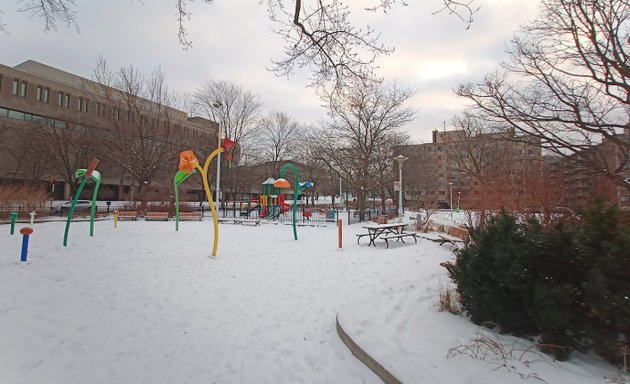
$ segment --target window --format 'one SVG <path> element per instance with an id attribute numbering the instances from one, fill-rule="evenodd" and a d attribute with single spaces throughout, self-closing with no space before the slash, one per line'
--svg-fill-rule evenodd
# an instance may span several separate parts
<path id="1" fill-rule="evenodd" d="M 90 100 L 86 99 L 84 102 L 84 112 L 87 113 L 88 111 L 88 101 Z"/>
<path id="2" fill-rule="evenodd" d="M 20 96 L 22 97 L 26 97 L 27 86 L 27 82 L 26 81 L 22 81 L 21 83 L 20 90 Z"/>
<path id="3" fill-rule="evenodd" d="M 13 80 L 12 89 L 12 95 L 14 95 L 14 96 L 18 94 L 19 79 L 15 79 Z"/>
<path id="4" fill-rule="evenodd" d="M 0 74 L 0 91 L 2 88 L 3 75 L 1 74 Z"/>
<path id="5" fill-rule="evenodd" d="M 58 106 L 62 106 L 63 102 L 63 94 L 64 93 L 60 92 L 58 94 Z"/>
<path id="6" fill-rule="evenodd" d="M 78 111 L 82 111 L 83 107 L 83 98 L 79 97 L 77 99 L 77 109 Z"/>
<path id="7" fill-rule="evenodd" d="M 45 103 L 49 103 L 49 98 L 50 88 L 45 88 L 44 91 L 44 101 Z"/>
<path id="8" fill-rule="evenodd" d="M 69 108 L 70 100 L 70 94 L 66 93 L 65 95 L 65 99 L 64 106 L 67 108 Z"/>
<path id="9" fill-rule="evenodd" d="M 36 99 L 37 101 L 41 101 L 42 95 L 42 86 L 37 85 L 36 95 Z"/>

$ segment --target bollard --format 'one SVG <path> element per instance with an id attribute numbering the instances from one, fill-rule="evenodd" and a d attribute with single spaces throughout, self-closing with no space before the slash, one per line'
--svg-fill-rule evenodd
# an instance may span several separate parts
<path id="1" fill-rule="evenodd" d="M 113 217 L 114 218 L 113 225 L 114 228 L 117 228 L 117 224 L 119 211 L 115 209 Z"/>
<path id="2" fill-rule="evenodd" d="M 26 263 L 27 259 L 28 245 L 29 239 L 29 235 L 33 233 L 33 229 L 29 227 L 25 227 L 19 230 L 23 237 L 21 256 L 21 261 Z"/>
<path id="3" fill-rule="evenodd" d="M 30 220 L 30 224 L 33 225 L 34 223 L 34 219 L 37 213 L 34 211 L 33 210 L 30 214 L 31 219 Z"/>
<path id="4" fill-rule="evenodd" d="M 13 235 L 14 233 L 15 221 L 16 221 L 18 217 L 18 213 L 13 211 L 9 213 L 10 225 L 10 235 Z"/>
<path id="5" fill-rule="evenodd" d="M 341 218 L 340 220 L 339 218 L 337 222 L 338 228 L 338 246 L 341 250 L 343 244 L 342 239 L 342 227 L 343 227 Z"/>

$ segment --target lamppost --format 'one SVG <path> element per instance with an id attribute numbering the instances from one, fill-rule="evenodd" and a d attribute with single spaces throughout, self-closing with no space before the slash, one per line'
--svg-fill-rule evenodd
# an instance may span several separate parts
<path id="1" fill-rule="evenodd" d="M 458 212 L 460 209 L 460 203 L 461 195 L 461 191 L 458 191 L 458 195 L 457 206 Z"/>
<path id="2" fill-rule="evenodd" d="M 398 162 L 399 166 L 399 206 L 398 213 L 400 221 L 402 222 L 403 210 L 403 195 L 402 174 L 402 168 L 404 161 L 408 160 L 407 156 L 399 155 L 393 158 Z"/>
<path id="3" fill-rule="evenodd" d="M 215 198 L 216 210 L 218 211 L 220 207 L 220 172 L 221 156 L 220 151 L 217 156 L 217 174 L 215 194 Z M 219 126 L 217 136 L 218 141 L 217 148 L 220 148 L 222 145 L 222 141 L 224 137 L 224 134 L 221 126 L 221 122 L 219 122 Z M 219 110 L 222 106 L 222 102 L 216 101 L 211 105 L 215 110 Z"/>
<path id="4" fill-rule="evenodd" d="M 453 201 L 452 190 L 453 182 L 449 182 L 448 184 L 449 186 L 450 204 L 450 216 L 452 219 L 453 213 Z"/>

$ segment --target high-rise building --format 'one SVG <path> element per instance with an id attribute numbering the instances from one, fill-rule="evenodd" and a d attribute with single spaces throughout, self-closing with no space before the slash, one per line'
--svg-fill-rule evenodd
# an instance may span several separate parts
<path id="1" fill-rule="evenodd" d="M 434 130 L 431 143 L 395 147 L 393 155 L 401 154 L 410 158 L 403 165 L 405 199 L 410 206 L 446 208 L 450 206 L 459 207 L 476 205 L 474 199 L 480 197 L 472 192 L 482 184 L 497 181 L 510 188 L 512 196 L 506 197 L 516 199 L 523 182 L 519 175 L 541 168 L 541 147 L 535 140 L 525 140 L 510 133 L 477 134 L 473 135 L 463 130 L 445 131 L 441 132 Z M 393 171 L 397 173 L 397 165 Z"/>

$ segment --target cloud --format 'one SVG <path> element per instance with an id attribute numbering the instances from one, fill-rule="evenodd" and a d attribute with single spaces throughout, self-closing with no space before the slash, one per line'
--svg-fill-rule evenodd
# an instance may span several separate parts
<path id="1" fill-rule="evenodd" d="M 265 108 L 284 111 L 303 123 L 313 123 L 326 116 L 314 89 L 306 87 L 308 75 L 307 69 L 298 70 L 291 78 L 277 77 L 266 69 L 271 66 L 271 59 L 280 58 L 285 42 L 272 32 L 265 6 L 257 2 L 216 1 L 209 5 L 196 1 L 191 5 L 192 19 L 186 24 L 193 49 L 183 51 L 177 40 L 176 8 L 173 2 L 130 2 L 126 0 L 78 2 L 78 19 L 81 29 L 80 33 L 61 25 L 57 32 L 44 33 L 42 20 L 15 13 L 15 4 L 3 5 L 4 17 L 12 34 L 0 36 L 3 65 L 15 65 L 29 58 L 90 79 L 99 54 L 107 60 L 112 68 L 133 65 L 147 74 L 160 65 L 170 87 L 179 93 L 192 92 L 206 79 L 230 80 L 259 95 L 265 103 Z M 379 59 L 379 74 L 387 80 L 399 79 L 417 86 L 418 94 L 411 101 L 413 107 L 419 110 L 416 119 L 406 127 L 416 142 L 430 141 L 430 130 L 442 128 L 464 105 L 451 91 L 461 82 L 478 80 L 491 71 L 505 58 L 505 46 L 521 23 L 534 17 L 538 0 L 485 0 L 470 29 L 454 17 L 445 14 L 431 15 L 442 3 L 437 0 L 425 0 L 394 7 L 388 14 L 363 11 L 359 2 L 350 2 L 357 11 L 352 16 L 358 26 L 370 25 L 380 32 L 383 43 L 396 48 L 393 54 Z"/>

